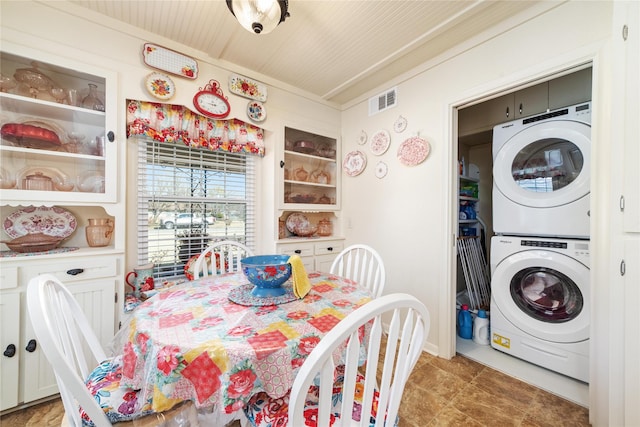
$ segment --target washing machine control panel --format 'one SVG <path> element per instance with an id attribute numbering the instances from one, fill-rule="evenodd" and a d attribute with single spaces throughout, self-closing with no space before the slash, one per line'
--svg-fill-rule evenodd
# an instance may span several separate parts
<path id="1" fill-rule="evenodd" d="M 567 242 L 546 241 L 524 240 L 521 241 L 521 246 L 540 247 L 548 248 L 567 249 Z"/>
<path id="2" fill-rule="evenodd" d="M 532 247 L 545 248 L 559 250 L 564 253 L 566 253 L 575 258 L 588 265 L 589 255 L 589 241 L 580 241 L 572 240 L 568 241 L 558 240 L 531 240 L 522 238 L 520 241 L 520 246 L 527 247 Z"/>

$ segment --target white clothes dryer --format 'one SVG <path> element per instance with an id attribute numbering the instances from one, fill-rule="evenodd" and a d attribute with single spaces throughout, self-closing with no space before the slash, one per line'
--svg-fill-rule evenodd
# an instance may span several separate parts
<path id="1" fill-rule="evenodd" d="M 590 279 L 589 241 L 583 240 L 523 237 L 517 236 L 493 236 L 491 244 L 491 289 L 492 293 L 490 314 L 491 344 L 493 348 L 527 361 L 584 382 L 589 382 Z"/>
<path id="2" fill-rule="evenodd" d="M 591 124 L 591 103 L 584 103 L 573 106 L 495 126 L 493 132 L 493 229 L 496 234 L 562 237 L 589 238 Z"/>

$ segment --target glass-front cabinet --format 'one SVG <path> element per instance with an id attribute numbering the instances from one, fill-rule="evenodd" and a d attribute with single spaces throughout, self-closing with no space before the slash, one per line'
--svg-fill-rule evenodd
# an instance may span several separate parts
<path id="1" fill-rule="evenodd" d="M 42 274 L 53 274 L 77 297 L 85 313 L 91 313 L 90 322 L 103 345 L 109 345 L 122 314 L 116 301 L 124 298 L 124 246 L 125 214 L 123 196 L 124 183 L 119 176 L 125 162 L 124 153 L 119 153 L 116 138 L 117 106 L 117 72 L 2 40 L 0 55 L 0 229 L 2 240 L 0 247 L 0 345 L 4 354 L 0 368 L 1 377 L 0 412 L 39 401 L 58 392 L 55 376 L 34 334 L 26 304 L 26 289 L 31 279 Z"/>
<path id="2" fill-rule="evenodd" d="M 39 203 L 45 204 L 78 201 L 115 202 L 117 197 L 117 176 L 107 172 L 115 170 L 117 158 L 115 139 L 115 114 L 107 115 L 108 109 L 114 110 L 115 104 L 115 91 L 106 91 L 108 74 L 97 75 L 85 73 L 69 67 L 36 61 L 31 58 L 3 51 L 1 55 L 0 104 L 0 137 L 0 189 L 3 203 Z"/>
<path id="3" fill-rule="evenodd" d="M 279 200 L 282 209 L 292 209 L 337 210 L 340 205 L 339 182 L 340 178 L 337 163 L 338 147 L 337 138 L 317 134 L 288 127 L 285 127 L 283 157 L 280 162 L 282 181 L 282 189 Z"/>

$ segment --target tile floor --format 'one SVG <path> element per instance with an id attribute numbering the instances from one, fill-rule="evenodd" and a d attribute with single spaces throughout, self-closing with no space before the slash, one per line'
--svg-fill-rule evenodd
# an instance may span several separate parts
<path id="1" fill-rule="evenodd" d="M 400 410 L 400 427 L 455 426 L 521 426 L 525 427 L 544 426 L 589 426 L 588 409 L 520 381 L 462 356 L 456 356 L 450 362 L 424 352 L 411 376 L 403 397 L 403 403 Z M 0 427 L 45 427 L 60 426 L 63 410 L 59 399 L 5 415 L 0 418 Z M 239 427 L 239 422 L 234 422 L 231 427 Z"/>

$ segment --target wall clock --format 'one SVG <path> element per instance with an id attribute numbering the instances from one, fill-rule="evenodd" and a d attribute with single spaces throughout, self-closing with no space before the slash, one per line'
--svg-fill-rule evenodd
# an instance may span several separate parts
<path id="1" fill-rule="evenodd" d="M 195 108 L 202 114 L 208 117 L 215 118 L 224 118 L 228 116 L 230 112 L 230 105 L 220 86 L 219 82 L 215 80 L 210 80 L 209 83 L 199 90 L 194 96 L 193 101 Z"/>

